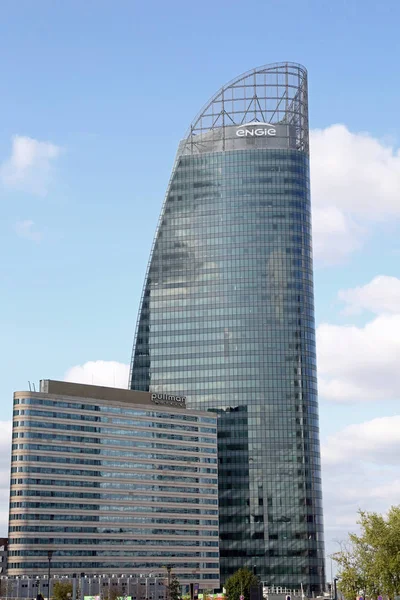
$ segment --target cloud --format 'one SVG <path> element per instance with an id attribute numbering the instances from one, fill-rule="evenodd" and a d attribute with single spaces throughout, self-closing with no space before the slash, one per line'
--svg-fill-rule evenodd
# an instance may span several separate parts
<path id="1" fill-rule="evenodd" d="M 71 382 L 121 388 L 128 388 L 129 366 L 130 365 L 113 361 L 106 361 L 98 360 L 96 361 L 89 361 L 83 364 L 71 367 L 66 373 L 64 379 Z"/>
<path id="2" fill-rule="evenodd" d="M 58 158 L 62 150 L 60 147 L 50 142 L 42 142 L 29 137 L 15 135 L 12 139 L 12 149 L 10 158 L 5 161 L 0 167 L 0 181 L 6 187 L 32 193 L 38 195 L 45 195 L 51 178 L 52 162 Z"/>
<path id="3" fill-rule="evenodd" d="M 391 505 L 397 505 L 400 492 L 400 469 L 397 458 L 400 452 L 400 416 L 379 418 L 351 425 L 328 437 L 322 445 L 321 451 L 322 455 L 324 506 L 326 538 L 328 542 L 333 538 L 344 541 L 349 531 L 356 531 L 357 512 L 359 508 L 369 511 L 386 512 Z M 328 552 L 336 551 L 338 547 L 328 545 Z"/>
<path id="4" fill-rule="evenodd" d="M 11 421 L 0 421 L 0 536 L 7 536 L 8 514 L 9 494 L 10 472 L 11 439 Z"/>
<path id="5" fill-rule="evenodd" d="M 311 157 L 311 185 L 313 212 L 314 255 L 317 261 L 328 263 L 337 263 L 353 252 L 361 248 L 368 233 L 377 222 L 383 222 L 400 216 L 400 152 L 392 147 L 366 133 L 352 133 L 343 125 L 336 124 L 321 130 L 313 130 L 310 135 Z"/>
<path id="6" fill-rule="evenodd" d="M 348 463 L 350 456 L 352 461 L 357 460 L 378 465 L 381 469 L 382 465 L 391 465 L 398 466 L 400 453 L 400 415 L 377 418 L 357 424 L 350 425 L 335 434 L 328 436 L 323 447 L 324 462 L 326 466 L 344 464 Z"/>
<path id="7" fill-rule="evenodd" d="M 385 313 L 400 314 L 400 279 L 394 277 L 381 275 L 376 277 L 366 285 L 350 289 L 338 291 L 338 298 L 347 304 L 343 312 L 348 315 L 359 314 L 364 310 L 372 312 L 376 314 Z"/>
<path id="8" fill-rule="evenodd" d="M 39 242 L 42 238 L 42 234 L 34 228 L 34 222 L 30 220 L 25 220 L 16 222 L 15 229 L 16 233 L 19 237 L 27 239 L 35 242 Z"/>
<path id="9" fill-rule="evenodd" d="M 382 314 L 372 320 L 362 327 L 321 324 L 317 329 L 317 346 L 320 396 L 326 399 L 338 402 L 360 401 L 386 399 L 398 399 L 400 387 L 400 372 L 398 360 L 400 353 L 400 314 Z"/>
<path id="10" fill-rule="evenodd" d="M 332 264 L 340 262 L 353 252 L 358 250 L 362 247 L 366 232 L 365 228 L 355 222 L 350 217 L 345 215 L 336 206 L 329 206 L 325 207 L 313 207 L 313 246 L 314 256 L 317 261 Z"/>
<path id="11" fill-rule="evenodd" d="M 345 303 L 344 314 L 353 315 L 368 311 L 376 315 L 362 326 L 350 325 L 335 325 L 327 323 L 320 324 L 317 329 L 317 342 L 319 385 L 320 396 L 325 399 L 337 402 L 350 402 L 380 400 L 398 400 L 400 390 L 400 370 L 398 366 L 398 357 L 400 353 L 400 278 L 383 275 L 378 275 L 365 285 L 338 291 L 338 298 Z"/>

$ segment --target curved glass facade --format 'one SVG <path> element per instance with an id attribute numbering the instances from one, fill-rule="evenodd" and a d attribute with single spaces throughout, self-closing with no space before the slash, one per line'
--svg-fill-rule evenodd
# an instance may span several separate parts
<path id="1" fill-rule="evenodd" d="M 220 90 L 191 128 L 189 136 L 181 143 L 159 224 L 146 277 L 133 352 L 131 372 L 131 389 L 183 393 L 190 408 L 214 410 L 218 411 L 219 493 L 221 581 L 244 565 L 252 568 L 264 583 L 319 592 L 324 584 L 324 550 L 317 393 L 309 173 L 306 71 L 299 66 L 286 63 L 251 71 Z M 211 110 L 215 117 L 212 126 L 200 125 Z M 249 95 L 241 110 L 235 108 L 242 95 Z M 280 87 L 287 93 L 280 109 Z"/>

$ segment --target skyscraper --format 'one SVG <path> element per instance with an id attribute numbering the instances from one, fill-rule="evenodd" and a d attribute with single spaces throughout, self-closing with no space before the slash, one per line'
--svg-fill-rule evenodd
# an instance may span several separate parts
<path id="1" fill-rule="evenodd" d="M 280 62 L 244 73 L 220 89 L 194 119 L 178 150 L 153 246 L 145 280 L 133 350 L 130 382 L 132 389 L 181 393 L 187 397 L 190 408 L 219 410 L 219 483 L 221 580 L 246 564 L 267 584 L 300 587 L 311 592 L 320 590 L 324 582 L 324 549 L 317 392 L 310 197 L 307 72 L 301 65 Z"/>

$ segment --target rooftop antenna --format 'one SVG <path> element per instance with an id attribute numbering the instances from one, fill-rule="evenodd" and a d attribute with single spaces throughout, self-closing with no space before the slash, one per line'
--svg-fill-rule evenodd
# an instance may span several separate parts
<path id="1" fill-rule="evenodd" d="M 36 392 L 35 383 L 31 384 L 33 385 L 33 391 Z"/>
<path id="2" fill-rule="evenodd" d="M 31 383 L 28 379 L 29 390 L 32 391 L 31 388 Z"/>

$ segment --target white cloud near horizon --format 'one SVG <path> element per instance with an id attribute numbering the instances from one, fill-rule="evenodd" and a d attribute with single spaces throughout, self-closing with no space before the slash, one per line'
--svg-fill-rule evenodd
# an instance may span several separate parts
<path id="1" fill-rule="evenodd" d="M 46 195 L 51 178 L 53 162 L 59 157 L 62 151 L 61 147 L 47 141 L 41 141 L 25 136 L 15 135 L 12 139 L 12 143 L 11 156 L 0 165 L 0 181 L 2 185 L 8 188 L 28 192 L 37 195 Z"/>
<path id="2" fill-rule="evenodd" d="M 399 278 L 380 275 L 365 285 L 350 289 L 339 291 L 338 296 L 346 305 L 344 314 L 357 314 L 365 310 L 376 314 L 362 326 L 322 323 L 317 328 L 318 380 L 320 398 L 336 402 L 356 402 L 380 400 L 399 400 L 400 390 L 400 373 L 398 357 L 400 356 L 400 282 Z"/>
<path id="3" fill-rule="evenodd" d="M 323 447 L 324 463 L 326 467 L 336 466 L 347 463 L 351 460 L 358 460 L 381 467 L 385 465 L 391 465 L 399 467 L 400 445 L 400 415 L 381 417 L 355 424 L 348 425 L 336 433 L 327 437 Z"/>
<path id="4" fill-rule="evenodd" d="M 341 402 L 387 399 L 398 399 L 400 390 L 400 371 L 399 367 L 400 345 L 400 314 L 398 315 L 380 315 L 362 327 L 325 324 L 321 324 L 317 329 L 317 344 L 319 383 L 319 395 L 325 399 Z"/>
<path id="5" fill-rule="evenodd" d="M 336 124 L 323 129 L 310 131 L 311 165 L 311 192 L 313 212 L 313 235 L 314 253 L 317 263 L 332 264 L 340 262 L 353 252 L 358 250 L 362 247 L 369 232 L 377 223 L 400 217 L 400 151 L 366 133 L 353 133 L 344 125 Z"/>
<path id="6" fill-rule="evenodd" d="M 375 419 L 347 426 L 325 439 L 321 446 L 325 526 L 325 535 L 329 552 L 337 550 L 332 543 L 333 540 L 345 540 L 349 531 L 357 531 L 357 513 L 359 509 L 384 513 L 393 505 L 399 505 L 400 485 L 400 469 L 398 461 L 400 450 L 400 415 Z"/>
<path id="7" fill-rule="evenodd" d="M 98 360 L 87 362 L 82 365 L 77 365 L 72 367 L 65 373 L 64 380 L 70 382 L 120 388 L 128 389 L 129 365 L 115 361 L 108 361 Z"/>

